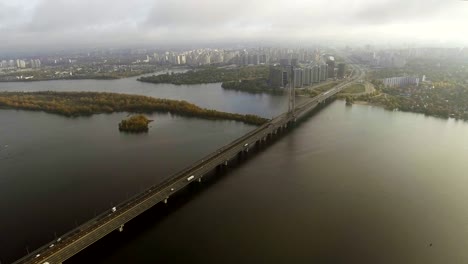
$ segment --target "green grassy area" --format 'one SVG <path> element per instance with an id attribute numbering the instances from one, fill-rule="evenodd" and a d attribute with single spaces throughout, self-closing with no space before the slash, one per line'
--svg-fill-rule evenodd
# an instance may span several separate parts
<path id="1" fill-rule="evenodd" d="M 352 84 L 340 92 L 340 93 L 347 94 L 355 94 L 364 93 L 365 91 L 365 86 L 362 84 Z"/>

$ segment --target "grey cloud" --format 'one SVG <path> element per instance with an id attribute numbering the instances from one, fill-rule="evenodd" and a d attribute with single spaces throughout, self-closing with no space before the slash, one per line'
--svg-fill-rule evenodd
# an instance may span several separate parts
<path id="1" fill-rule="evenodd" d="M 0 2 L 0 29 L 4 28 L 13 27 L 17 25 L 21 21 L 18 21 L 18 16 L 19 18 L 21 14 L 21 10 L 14 6 L 12 6 L 8 4 Z"/>
<path id="2" fill-rule="evenodd" d="M 43 0 L 37 6 L 31 15 L 31 21 L 25 25 L 25 29 L 30 31 L 43 32 L 66 29 L 73 30 L 77 29 L 81 30 L 104 25 L 120 24 L 125 21 L 138 19 L 138 11 L 133 8 L 146 1 L 121 1 L 116 4 L 117 1 L 107 0 L 101 0 L 97 1 L 91 0 Z"/>
<path id="3" fill-rule="evenodd" d="M 243 16 L 250 17 L 255 10 L 257 4 L 253 3 L 248 4 L 248 2 L 243 0 L 227 0 L 223 1 L 207 0 L 188 1 L 180 0 L 160 0 L 155 2 L 149 13 L 145 24 L 149 26 L 160 27 L 172 26 L 191 27 L 206 26 L 217 27 L 231 23 L 238 20 Z"/>
<path id="4" fill-rule="evenodd" d="M 287 1 L 261 0 L 91 0 L 0 0 L 0 31 L 15 41 L 10 43 L 0 42 L 0 49 L 5 48 L 15 49 L 20 46 L 34 48 L 72 45 L 85 47 L 97 45 L 122 46 L 134 44 L 145 44 L 157 46 L 162 43 L 169 44 L 238 41 L 289 41 L 314 42 L 323 38 L 341 40 L 358 39 L 364 41 L 377 38 L 382 40 L 390 34 L 392 39 L 409 37 L 416 31 L 419 39 L 432 39 L 439 34 L 458 41 L 468 41 L 468 29 L 462 26 L 468 24 L 468 2 L 452 0 L 303 0 Z M 457 34 L 448 34 L 447 29 L 457 28 Z M 404 27 L 394 27 L 395 24 L 404 24 Z M 426 27 L 431 27 L 432 32 L 425 31 Z"/>
<path id="5" fill-rule="evenodd" d="M 381 0 L 379 1 L 371 1 L 362 6 L 362 9 L 356 13 L 355 18 L 357 21 L 361 21 L 380 24 L 396 22 L 398 23 L 402 23 L 429 18 L 435 14 L 443 12 L 452 8 L 455 1 L 445 0 L 414 0 L 410 1 L 404 0 Z"/>

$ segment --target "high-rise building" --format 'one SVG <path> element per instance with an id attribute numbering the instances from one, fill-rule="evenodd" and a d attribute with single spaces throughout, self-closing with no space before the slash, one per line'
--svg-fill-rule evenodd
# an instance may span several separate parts
<path id="1" fill-rule="evenodd" d="M 328 69 L 328 78 L 334 78 L 335 76 L 335 61 L 333 56 L 329 56 L 326 63 L 327 63 Z"/>
<path id="2" fill-rule="evenodd" d="M 286 67 L 272 67 L 274 66 L 270 67 L 269 82 L 271 88 L 287 88 L 290 80 L 289 79 L 290 73 L 289 75 L 290 68 Z"/>
<path id="3" fill-rule="evenodd" d="M 320 81 L 320 66 L 318 65 L 314 65 L 312 68 L 312 83 L 319 83 Z"/>
<path id="4" fill-rule="evenodd" d="M 303 70 L 299 68 L 294 68 L 294 87 L 297 88 L 303 87 Z"/>
<path id="5" fill-rule="evenodd" d="M 313 76 L 312 68 L 308 67 L 307 67 L 303 69 L 303 84 L 304 86 L 308 86 L 312 84 L 312 74 Z"/>
<path id="6" fill-rule="evenodd" d="M 289 82 L 290 77 L 289 70 L 283 70 L 282 73 L 282 88 L 286 88 Z"/>
<path id="7" fill-rule="evenodd" d="M 404 87 L 410 85 L 414 85 L 418 86 L 420 81 L 419 77 L 403 76 L 405 77 L 396 77 L 386 78 L 382 80 L 384 85 L 387 87 Z"/>
<path id="8" fill-rule="evenodd" d="M 268 62 L 268 58 L 266 54 L 263 54 L 259 56 L 259 62 L 262 64 L 267 64 Z"/>
<path id="9" fill-rule="evenodd" d="M 338 67 L 337 77 L 341 79 L 344 78 L 345 74 L 346 65 L 344 63 L 340 63 L 339 62 Z"/>
<path id="10" fill-rule="evenodd" d="M 292 58 L 294 59 L 291 59 L 291 65 L 295 67 L 299 66 L 298 65 L 298 61 L 300 61 L 296 58 Z"/>
<path id="11" fill-rule="evenodd" d="M 278 67 L 270 67 L 269 78 L 269 84 L 271 88 L 279 88 L 283 87 L 283 72 L 282 68 Z"/>
<path id="12" fill-rule="evenodd" d="M 19 68 L 25 68 L 26 66 L 26 62 L 23 60 L 17 59 L 16 62 L 16 67 Z"/>
<path id="13" fill-rule="evenodd" d="M 290 65 L 290 60 L 287 58 L 282 58 L 284 59 L 280 59 L 280 65 L 282 66 L 286 66 Z"/>
<path id="14" fill-rule="evenodd" d="M 320 66 L 320 81 L 326 81 L 327 79 L 327 74 L 329 73 L 329 69 L 327 64 L 323 64 L 321 65 Z"/>

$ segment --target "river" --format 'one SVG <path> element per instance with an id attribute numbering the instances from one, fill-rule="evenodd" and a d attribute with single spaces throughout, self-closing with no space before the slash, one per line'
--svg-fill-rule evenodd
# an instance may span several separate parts
<path id="1" fill-rule="evenodd" d="M 347 108 L 342 101 L 336 101 L 263 150 L 222 175 L 189 189 L 184 195 L 170 199 L 168 206 L 158 206 L 139 219 L 126 225 L 122 233 L 116 232 L 72 259 L 69 263 L 400 263 L 468 263 L 468 210 L 465 205 L 468 198 L 468 162 L 468 123 L 429 117 L 418 114 L 387 111 L 377 107 L 356 105 Z M 116 124 L 126 113 L 71 119 L 38 112 L 0 110 L 0 210 L 2 214 L 0 229 L 0 260 L 7 261 L 44 241 L 50 240 L 77 222 L 84 221 L 122 199 L 180 169 L 213 150 L 254 128 L 237 122 L 193 119 L 157 114 L 150 117 L 156 119 L 147 135 L 131 135 L 118 133 Z M 226 93 L 217 85 L 200 85 L 196 101 L 189 99 L 192 86 L 178 87 L 137 83 L 128 93 L 137 89 L 139 94 L 157 96 L 174 91 L 168 98 L 185 99 L 206 107 L 245 113 L 248 104 L 255 102 L 256 113 L 265 116 L 278 114 L 286 105 L 283 97 L 237 93 L 222 96 L 225 103 L 220 105 L 215 95 Z M 84 90 L 99 86 L 96 91 L 114 91 L 108 82 L 94 81 L 86 85 L 73 83 L 74 88 L 60 88 L 56 81 L 39 83 L 37 90 Z M 6 88 L 0 84 L 0 90 L 34 90 L 34 83 L 15 84 Z"/>
<path id="2" fill-rule="evenodd" d="M 154 84 L 135 81 L 137 77 L 121 79 L 113 80 L 62 80 L 31 82 L 12 82 L 0 83 L 0 91 L 87 91 L 110 92 L 141 95 L 154 97 L 188 101 L 202 107 L 228 112 L 235 112 L 245 114 L 254 114 L 269 118 L 280 114 L 287 110 L 287 99 L 283 96 L 273 96 L 268 94 L 260 93 L 255 94 L 231 90 L 226 90 L 221 88 L 220 83 L 191 85 Z M 176 72 L 184 70 L 173 70 Z"/>

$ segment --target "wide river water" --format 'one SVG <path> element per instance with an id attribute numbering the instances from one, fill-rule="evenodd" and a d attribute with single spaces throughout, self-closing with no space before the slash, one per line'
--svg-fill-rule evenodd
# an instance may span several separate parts
<path id="1" fill-rule="evenodd" d="M 116 232 L 73 258 L 69 263 L 370 263 L 468 263 L 468 245 L 468 123 L 428 117 L 418 114 L 387 111 L 377 107 L 356 105 L 347 108 L 342 101 L 336 101 L 298 126 L 266 148 L 225 172 L 189 189 L 182 195 L 169 200 L 169 205 L 156 207 L 137 220 L 126 225 L 122 233 Z M 117 124 L 127 113 L 120 113 L 72 119 L 40 112 L 0 110 L 0 261 L 8 263 L 96 214 L 108 209 L 120 201 L 161 180 L 221 146 L 249 131 L 255 127 L 232 121 L 213 121 L 160 114 L 150 116 L 155 120 L 147 135 L 130 135 L 117 132 Z M 201 106 L 230 112 L 253 113 L 267 117 L 276 115 L 285 110 L 287 102 L 285 97 L 225 91 L 217 84 L 186 86 L 159 85 L 140 83 L 131 78 L 115 81 L 57 81 L 30 83 L 0 83 L 0 90 L 35 91 L 39 90 L 102 91 L 140 94 L 157 97 L 188 100 Z"/>

